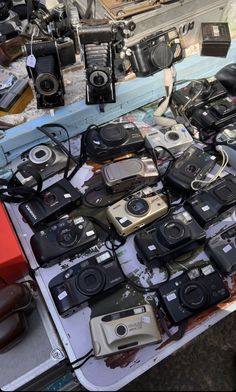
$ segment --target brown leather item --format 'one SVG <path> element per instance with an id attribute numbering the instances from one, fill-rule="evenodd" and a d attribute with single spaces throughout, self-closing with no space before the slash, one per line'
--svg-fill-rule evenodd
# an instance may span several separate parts
<path id="1" fill-rule="evenodd" d="M 121 19 L 125 17 L 131 16 L 142 12 L 154 9 L 160 7 L 160 3 L 159 0 L 125 0 L 127 1 L 121 0 L 99 0 L 101 4 L 105 9 L 113 18 L 117 19 Z"/>
<path id="2" fill-rule="evenodd" d="M 10 314 L 24 307 L 27 307 L 31 302 L 31 294 L 27 286 L 19 283 L 15 283 L 15 284 L 8 285 L 4 287 L 0 290 L 0 321 Z"/>
<path id="3" fill-rule="evenodd" d="M 25 333 L 26 333 L 28 328 L 27 325 L 26 318 L 23 312 L 15 312 L 15 313 L 1 321 L 0 322 L 0 354 L 2 354 L 7 351 L 9 350 L 21 341 L 24 337 Z"/>
<path id="4" fill-rule="evenodd" d="M 0 44 L 0 65 L 5 66 L 5 67 L 9 66 L 11 62 L 23 55 L 22 48 L 23 44 L 24 45 L 25 40 L 22 36 L 17 36 Z"/>

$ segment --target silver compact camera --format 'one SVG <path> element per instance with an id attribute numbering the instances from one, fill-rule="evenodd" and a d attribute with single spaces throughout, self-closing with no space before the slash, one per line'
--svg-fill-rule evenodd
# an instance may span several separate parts
<path id="1" fill-rule="evenodd" d="M 101 172 L 105 183 L 108 189 L 113 193 L 125 191 L 128 191 L 133 188 L 143 185 L 143 187 L 153 185 L 157 183 L 159 177 L 159 173 L 152 159 L 144 157 L 145 158 L 133 158 L 127 159 L 113 163 L 106 164 L 102 167 Z"/>
<path id="2" fill-rule="evenodd" d="M 109 221 L 113 224 L 117 231 L 121 236 L 126 236 L 132 233 L 142 227 L 166 214 L 168 210 L 168 206 L 166 202 L 157 194 L 149 187 L 147 187 L 123 199 L 111 206 L 107 210 L 107 217 Z"/>
<path id="3" fill-rule="evenodd" d="M 168 153 L 161 147 L 168 149 L 174 156 L 184 151 L 189 147 L 190 147 L 193 142 L 193 138 L 185 127 L 181 124 L 177 124 L 170 127 L 164 127 L 159 130 L 154 131 L 150 133 L 145 136 L 145 145 L 148 150 L 153 150 L 157 153 L 159 158 L 165 157 Z"/>
<path id="4" fill-rule="evenodd" d="M 107 356 L 116 353 L 129 350 L 149 344 L 160 343 L 161 341 L 161 337 L 154 312 L 152 306 L 144 304 L 140 306 L 117 312 L 95 317 L 90 320 L 90 327 L 94 353 L 96 358 Z"/>
<path id="5" fill-rule="evenodd" d="M 63 170 L 66 166 L 68 158 L 67 154 L 60 149 L 60 147 L 53 143 L 48 143 L 50 144 L 44 145 L 45 144 L 38 145 L 29 150 L 25 152 L 21 155 L 21 163 L 18 164 L 16 177 L 21 184 L 31 187 L 37 185 L 34 177 L 29 173 L 35 171 L 41 175 L 43 181 L 57 173 Z"/>

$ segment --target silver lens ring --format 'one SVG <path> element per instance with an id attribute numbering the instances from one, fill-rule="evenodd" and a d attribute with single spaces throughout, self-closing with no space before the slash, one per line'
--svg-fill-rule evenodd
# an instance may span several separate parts
<path id="1" fill-rule="evenodd" d="M 38 145 L 30 150 L 29 155 L 29 160 L 33 163 L 37 165 L 41 165 L 49 163 L 51 163 L 51 162 L 53 158 L 53 151 L 48 147 L 44 145 Z"/>

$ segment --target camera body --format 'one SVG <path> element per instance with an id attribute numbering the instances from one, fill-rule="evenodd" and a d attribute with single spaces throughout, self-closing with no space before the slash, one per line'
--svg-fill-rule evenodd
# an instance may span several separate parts
<path id="1" fill-rule="evenodd" d="M 194 146 L 190 146 L 187 150 L 185 150 L 181 156 L 175 161 L 165 177 L 165 179 L 170 186 L 176 191 L 187 193 L 192 191 L 191 183 L 195 180 L 203 180 L 207 173 L 210 172 L 214 165 L 215 165 L 216 157 L 208 154 L 198 148 Z"/>
<path id="2" fill-rule="evenodd" d="M 236 122 L 230 124 L 225 128 L 221 129 L 217 135 L 215 140 L 217 144 L 220 144 L 221 149 L 225 151 L 229 158 L 229 163 L 232 168 L 236 169 Z M 216 150 L 220 147 L 216 146 Z"/>
<path id="3" fill-rule="evenodd" d="M 102 176 L 106 186 L 107 186 L 107 189 L 113 193 L 125 191 L 129 191 L 130 189 L 135 188 L 142 185 L 145 186 L 153 185 L 158 182 L 159 175 L 158 171 L 152 159 L 144 157 L 145 158 L 134 158 L 126 159 L 114 163 L 110 163 L 103 166 L 101 170 Z"/>
<path id="4" fill-rule="evenodd" d="M 149 344 L 160 343 L 162 340 L 153 309 L 150 305 L 145 304 L 140 306 L 92 318 L 90 321 L 90 328 L 93 345 L 93 349 L 95 357 L 98 358 L 129 350 Z"/>
<path id="5" fill-rule="evenodd" d="M 0 4 L 0 33 L 1 37 L 0 38 L 0 42 L 4 42 L 16 36 L 20 33 L 22 29 L 22 25 L 20 20 L 18 14 L 13 11 L 12 12 L 13 3 L 10 1 L 2 1 Z"/>
<path id="6" fill-rule="evenodd" d="M 114 59 L 113 47 L 114 35 L 113 26 L 109 23 L 104 25 L 83 25 L 83 27 L 79 29 L 79 37 L 83 50 L 86 75 L 86 104 L 97 104 L 102 105 L 106 103 L 112 103 L 116 101 L 115 90 Z"/>
<path id="7" fill-rule="evenodd" d="M 145 144 L 147 148 L 151 153 L 154 149 L 157 154 L 158 158 L 162 158 L 169 155 L 165 150 L 161 148 L 162 146 L 170 151 L 174 156 L 184 151 L 189 147 L 190 147 L 193 142 L 193 138 L 185 127 L 181 124 L 177 124 L 170 127 L 163 127 L 159 130 L 154 131 L 149 133 L 145 136 Z"/>
<path id="8" fill-rule="evenodd" d="M 93 127 L 89 129 L 86 133 L 86 150 L 90 158 L 95 162 L 101 162 L 112 159 L 130 153 L 138 151 L 144 147 L 144 139 L 137 126 L 133 123 L 127 122 L 122 123 L 112 123 L 104 125 L 100 127 Z"/>
<path id="9" fill-rule="evenodd" d="M 110 252 L 106 251 L 89 258 L 75 265 L 53 278 L 49 283 L 49 288 L 59 314 L 65 318 L 70 316 L 74 313 L 79 310 L 80 306 L 85 303 L 90 303 L 95 300 L 97 300 L 103 295 L 107 295 L 107 293 L 120 287 L 125 281 L 124 277 L 116 259 L 114 259 Z"/>
<path id="10" fill-rule="evenodd" d="M 197 314 L 203 310 L 211 307 L 227 299 L 230 295 L 228 290 L 224 285 L 222 278 L 212 265 L 208 265 L 198 269 L 198 268 L 185 272 L 180 276 L 171 280 L 164 284 L 157 290 L 164 308 L 168 317 L 174 324 L 178 324 L 187 319 Z"/>
<path id="11" fill-rule="evenodd" d="M 33 54 L 36 60 L 35 67 L 27 66 L 27 70 L 30 78 L 33 80 L 36 96 L 38 109 L 52 108 L 64 105 L 64 96 L 65 92 L 62 72 L 61 71 L 61 66 L 57 43 L 56 41 L 42 41 L 38 42 L 32 42 L 32 49 L 30 44 L 25 45 L 27 57 Z"/>
<path id="12" fill-rule="evenodd" d="M 203 227 L 217 218 L 222 213 L 226 211 L 233 206 L 236 205 L 236 177 L 231 174 L 229 174 L 215 182 L 210 186 L 196 193 L 186 201 L 185 206 L 189 211 L 195 218 L 199 223 Z"/>
<path id="13" fill-rule="evenodd" d="M 45 229 L 35 233 L 31 238 L 30 243 L 36 259 L 39 265 L 44 267 L 48 267 L 66 258 L 71 257 L 96 244 L 98 239 L 96 230 L 93 224 L 86 217 L 78 216 L 73 217 L 67 216 L 49 225 Z"/>
<path id="14" fill-rule="evenodd" d="M 33 228 L 51 219 L 57 218 L 60 213 L 60 215 L 65 212 L 74 208 L 80 203 L 81 199 L 81 193 L 67 180 L 64 177 L 63 179 L 52 185 L 38 194 L 37 194 L 28 201 L 21 203 L 19 207 L 19 210 L 23 217 L 32 228 Z"/>
<path id="15" fill-rule="evenodd" d="M 30 175 L 30 171 L 36 171 L 41 177 L 43 181 L 52 176 L 56 173 L 61 171 L 66 168 L 68 157 L 62 149 L 53 142 L 51 143 L 38 145 L 25 152 L 21 156 L 21 162 L 17 166 L 17 170 L 16 177 L 19 182 L 23 185 L 27 186 L 32 187 L 36 185 L 36 181 L 32 175 Z"/>
<path id="16" fill-rule="evenodd" d="M 107 217 L 110 222 L 115 227 L 117 231 L 120 236 L 126 236 L 132 233 L 142 227 L 166 214 L 168 210 L 168 206 L 166 202 L 157 194 L 153 192 L 151 188 L 145 188 L 127 197 L 112 205 L 107 208 Z"/>
<path id="17" fill-rule="evenodd" d="M 186 210 L 179 212 L 176 208 L 173 213 L 168 215 L 167 217 L 159 221 L 154 222 L 150 227 L 141 231 L 135 235 L 134 240 L 138 258 L 142 264 L 152 267 L 160 267 L 165 263 L 181 255 L 194 249 L 204 243 L 206 236 L 205 232 L 190 214 Z"/>
<path id="18" fill-rule="evenodd" d="M 129 57 L 133 71 L 135 72 L 137 76 L 148 76 L 157 72 L 161 70 L 170 67 L 174 63 L 181 60 L 183 57 L 183 51 L 180 42 L 179 35 L 175 27 L 165 31 L 158 32 L 147 37 L 146 37 L 139 42 L 130 47 L 131 51 L 131 56 Z"/>
<path id="19" fill-rule="evenodd" d="M 223 274 L 228 275 L 233 274 L 236 270 L 236 223 L 219 234 L 210 239 L 206 244 L 205 249 L 206 253 L 209 255 L 212 260 L 221 271 Z"/>

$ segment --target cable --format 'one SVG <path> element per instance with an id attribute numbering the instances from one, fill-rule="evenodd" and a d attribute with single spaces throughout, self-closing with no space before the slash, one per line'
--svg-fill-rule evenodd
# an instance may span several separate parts
<path id="1" fill-rule="evenodd" d="M 91 355 L 84 360 L 81 364 L 73 368 L 73 371 L 80 369 L 88 360 L 95 357 L 95 355 L 93 354 Z"/>
<path id="2" fill-rule="evenodd" d="M 87 353 L 83 356 L 74 361 L 69 363 L 69 365 L 73 366 L 74 365 L 78 362 L 79 362 L 85 359 L 86 358 L 93 352 L 93 347 L 92 349 L 87 352 L 89 353 Z"/>

